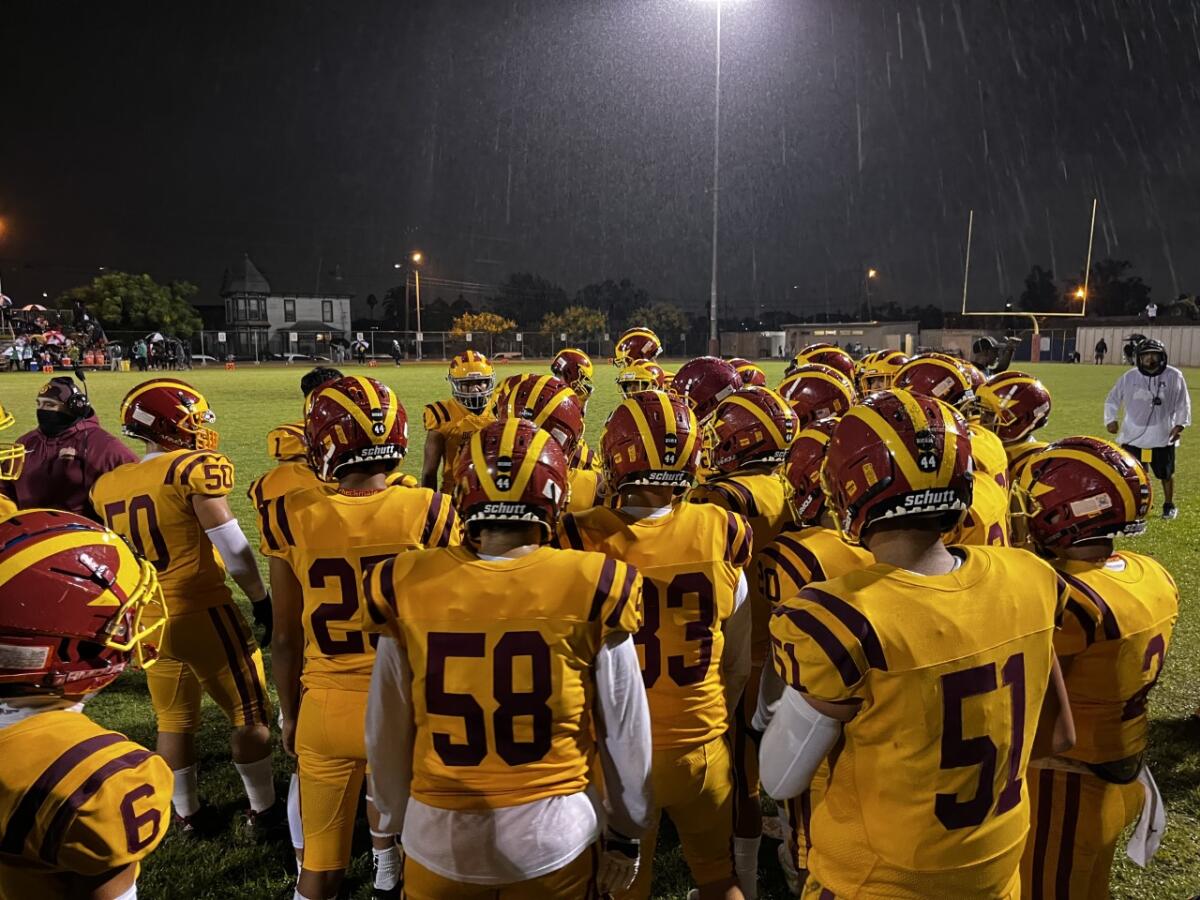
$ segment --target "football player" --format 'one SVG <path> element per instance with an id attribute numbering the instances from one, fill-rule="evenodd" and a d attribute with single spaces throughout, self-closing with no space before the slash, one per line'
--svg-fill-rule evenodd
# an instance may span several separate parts
<path id="1" fill-rule="evenodd" d="M 424 424 L 426 435 L 421 483 L 426 488 L 449 491 L 451 484 L 451 474 L 458 451 L 467 436 L 492 420 L 488 410 L 495 387 L 495 373 L 492 365 L 485 355 L 473 350 L 467 350 L 451 359 L 447 379 L 451 386 L 451 398 L 427 404 L 424 410 Z"/>
<path id="2" fill-rule="evenodd" d="M 741 377 L 730 363 L 717 357 L 703 356 L 687 361 L 674 375 L 671 385 L 671 392 L 685 399 L 694 412 L 701 427 L 705 426 L 722 401 L 742 387 Z"/>
<path id="3" fill-rule="evenodd" d="M 745 518 L 711 505 L 679 502 L 693 482 L 699 465 L 701 438 L 695 417 L 682 399 L 657 390 L 628 396 L 608 420 L 600 446 L 610 490 L 617 493 L 620 510 L 598 508 L 562 517 L 558 544 L 577 550 L 593 550 L 635 566 L 643 578 L 643 624 L 633 641 L 642 648 L 642 676 L 648 694 L 653 745 L 652 777 L 655 812 L 641 847 L 644 860 L 632 889 L 621 896 L 649 900 L 659 815 L 664 810 L 673 820 L 701 900 L 739 900 L 733 857 L 733 772 L 725 732 L 750 670 L 750 624 L 743 570 L 749 559 L 752 538 Z"/>
<path id="4" fill-rule="evenodd" d="M 827 448 L 821 481 L 837 527 L 846 540 L 866 546 L 876 564 L 810 586 L 777 606 L 771 624 L 775 663 L 787 686 L 761 744 L 761 770 L 764 788 L 775 798 L 799 796 L 831 749 L 838 748 L 824 800 L 813 812 L 805 898 L 868 896 L 895 898 L 974 897 L 1019 898 L 1019 863 L 1030 819 L 1023 782 L 1030 755 L 1063 751 L 1074 738 L 1052 642 L 1068 593 L 1054 570 L 1031 554 L 1010 548 L 945 546 L 941 538 L 970 507 L 972 480 L 967 424 L 954 409 L 929 397 L 900 390 L 874 393 L 840 420 Z"/>
<path id="5" fill-rule="evenodd" d="M 146 457 L 106 473 L 93 485 L 90 501 L 108 525 L 155 565 L 169 616 L 159 644 L 159 659 L 146 676 L 158 725 L 157 749 L 175 772 L 173 803 L 182 832 L 195 836 L 213 825 L 213 810 L 200 808 L 194 735 L 199 728 L 202 696 L 207 692 L 232 723 L 232 757 L 249 799 L 249 819 L 258 838 L 266 837 L 284 820 L 286 804 L 276 804 L 268 723 L 270 713 L 261 652 L 225 581 L 228 572 L 250 599 L 255 619 L 270 640 L 271 602 L 251 549 L 226 499 L 234 486 L 234 464 L 217 450 L 218 434 L 209 426 L 216 418 L 203 395 L 182 381 L 157 377 L 130 390 L 120 405 L 123 434 L 146 442 Z"/>
<path id="6" fill-rule="evenodd" d="M 139 863 L 157 847 L 166 833 L 171 801 L 172 772 L 160 756 L 93 722 L 83 711 L 84 703 L 116 678 L 131 663 L 149 667 L 154 657 L 148 647 L 161 637 L 163 611 L 154 568 L 136 557 L 119 535 L 83 517 L 59 511 L 27 510 L 0 522 L 0 735 L 0 898 L 85 898 L 89 900 L 134 900 Z"/>
<path id="7" fill-rule="evenodd" d="M 762 388 L 743 388 L 720 402 L 706 432 L 707 454 L 716 474 L 690 491 L 687 499 L 694 503 L 710 503 L 748 518 L 753 532 L 753 559 L 773 541 L 790 518 L 782 482 L 773 471 L 782 462 L 795 435 L 796 418 L 786 401 L 775 392 Z M 771 614 L 769 603 L 757 584 L 752 584 L 749 598 L 752 620 L 751 672 L 743 698 L 736 711 L 732 736 L 738 789 L 734 844 L 739 882 L 747 898 L 757 897 L 757 862 L 762 830 L 762 818 L 758 792 L 757 745 L 750 732 L 762 670 L 770 651 L 769 623 Z"/>
<path id="8" fill-rule="evenodd" d="M 568 460 L 579 460 L 578 446 L 584 431 L 583 411 L 574 393 L 556 376 L 530 374 L 506 379 L 505 388 L 494 409 L 496 418 L 502 421 L 515 418 L 531 421 L 535 425 L 549 432 L 562 448 Z M 599 471 L 579 465 L 568 468 L 569 498 L 567 508 L 573 511 L 588 509 L 600 503 L 604 497 L 604 485 Z"/>
<path id="9" fill-rule="evenodd" d="M 1016 488 L 1033 545 L 1058 571 L 1073 592 L 1054 644 L 1061 660 L 1077 736 L 1075 747 L 1053 758 L 1033 761 L 1028 782 L 1032 829 L 1021 866 L 1025 897 L 1107 898 L 1113 854 L 1122 831 L 1142 815 L 1144 822 L 1129 845 L 1130 855 L 1144 867 L 1156 848 L 1166 821 L 1152 822 L 1163 804 L 1144 761 L 1148 735 L 1147 700 L 1160 675 L 1178 614 L 1179 596 L 1174 581 L 1161 564 L 1144 555 L 1114 549 L 1114 537 L 1144 532 L 1151 503 L 1150 481 L 1140 463 L 1118 446 L 1086 436 L 1058 441 L 1032 458 Z M 1144 797 L 1155 801 L 1143 810 Z"/>
<path id="10" fill-rule="evenodd" d="M 359 630 L 358 611 L 362 575 L 372 562 L 410 549 L 449 545 L 457 539 L 457 518 L 449 497 L 423 488 L 388 487 L 387 477 L 406 455 L 408 442 L 406 412 L 390 388 L 373 379 L 354 375 L 321 385 L 307 400 L 305 422 L 309 462 L 323 483 L 337 485 L 334 490 L 318 487 L 288 494 L 269 502 L 261 512 L 262 553 L 269 558 L 275 623 L 272 645 L 273 675 L 279 694 L 284 750 L 298 759 L 304 857 L 296 895 L 312 900 L 336 897 L 349 859 L 355 814 L 365 775 L 364 721 L 374 646 Z M 376 897 L 398 896 L 400 861 L 393 838 L 373 835 Z"/>
<path id="11" fill-rule="evenodd" d="M 586 417 L 588 403 L 594 390 L 594 367 L 591 359 L 583 350 L 568 348 L 559 351 L 552 360 L 550 366 L 551 373 L 566 383 L 575 393 Z M 569 462 L 571 468 L 591 469 L 598 472 L 602 469 L 599 455 L 581 438 L 575 452 L 575 456 Z"/>
<path id="12" fill-rule="evenodd" d="M 621 369 L 638 360 L 653 362 L 663 351 L 662 343 L 653 331 L 645 327 L 632 327 L 622 333 L 615 344 L 612 364 Z"/>
<path id="13" fill-rule="evenodd" d="M 618 391 L 623 398 L 642 391 L 662 390 L 664 386 L 664 370 L 655 363 L 642 360 L 635 360 L 620 370 L 615 379 Z"/>
<path id="14" fill-rule="evenodd" d="M 387 633 L 378 647 L 367 713 L 367 752 L 385 830 L 403 830 L 405 895 L 412 900 L 522 900 L 529 897 L 572 900 L 627 888 L 637 874 L 638 837 L 649 824 L 651 741 L 646 697 L 633 638 L 642 625 L 642 579 L 634 568 L 604 555 L 546 547 L 556 529 L 567 490 L 567 458 L 549 432 L 517 417 L 473 433 L 455 468 L 456 506 L 469 531 L 471 545 L 403 553 L 373 568 L 365 584 L 367 623 Z M 608 830 L 601 850 L 600 786 L 591 773 L 598 760 L 606 796 Z"/>
<path id="15" fill-rule="evenodd" d="M 784 484 L 785 496 L 793 521 L 759 554 L 754 564 L 753 581 L 773 609 L 785 598 L 792 598 L 811 583 L 837 577 L 872 564 L 874 560 L 865 548 L 842 541 L 828 510 L 820 481 L 820 473 L 828 443 L 838 419 L 828 418 L 813 422 L 797 434 L 778 473 Z M 806 878 L 812 809 L 823 799 L 829 766 L 822 762 L 807 790 L 783 801 L 783 819 L 786 826 L 786 839 L 778 849 L 779 859 L 793 894 L 798 896 Z M 765 730 L 784 686 L 774 666 L 765 666 L 752 730 L 760 733 Z"/>
<path id="16" fill-rule="evenodd" d="M 855 362 L 848 352 L 830 343 L 821 342 L 805 347 L 794 356 L 785 373 L 785 377 L 792 374 L 802 366 L 812 364 L 822 365 L 835 369 L 853 383 L 856 366 Z"/>
<path id="17" fill-rule="evenodd" d="M 1022 372 L 1010 370 L 991 378 L 978 392 L 982 424 L 996 434 L 1002 443 L 1007 457 L 1010 483 L 1017 484 L 1025 463 L 1046 446 L 1046 442 L 1037 440 L 1034 433 L 1047 424 L 1052 407 L 1050 393 L 1039 380 Z"/>
<path id="18" fill-rule="evenodd" d="M 853 385 L 839 371 L 820 364 L 807 364 L 794 369 L 781 383 L 778 392 L 788 403 L 797 417 L 797 427 L 803 428 L 818 420 L 843 415 L 855 403 L 856 395 Z"/>
<path id="19" fill-rule="evenodd" d="M 304 422 L 296 423 L 286 423 L 271 430 L 267 437 L 268 454 L 278 462 L 276 466 L 252 482 L 247 494 L 258 511 L 268 501 L 291 491 L 314 487 L 320 483 L 308 463 L 306 447 L 304 441 Z M 300 382 L 301 390 L 306 400 L 321 385 L 342 377 L 342 373 L 336 369 L 325 367 L 316 367 L 304 375 Z"/>
<path id="20" fill-rule="evenodd" d="M 26 452 L 26 448 L 20 443 L 0 442 L 0 481 L 16 481 L 20 476 L 23 468 Z M 15 503 L 0 492 L 0 519 L 18 511 Z M 0 431 L 7 430 L 15 424 L 15 418 L 0 405 Z"/>
<path id="21" fill-rule="evenodd" d="M 1007 459 L 997 438 L 983 427 L 968 424 L 975 475 L 970 509 L 946 536 L 946 543 L 997 546 L 1007 546 L 1010 542 L 1010 515 L 1007 482 Z M 961 361 L 944 354 L 930 353 L 915 357 L 900 369 L 894 381 L 895 388 L 947 403 L 965 416 L 971 416 L 976 405 L 971 373 Z"/>
<path id="22" fill-rule="evenodd" d="M 881 350 L 867 354 L 855 364 L 854 382 L 857 392 L 863 396 L 876 391 L 890 389 L 900 368 L 909 361 L 909 357 L 899 350 Z"/>

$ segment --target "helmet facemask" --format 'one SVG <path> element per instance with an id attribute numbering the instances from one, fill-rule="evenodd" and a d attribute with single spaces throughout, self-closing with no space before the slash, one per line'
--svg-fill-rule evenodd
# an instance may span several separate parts
<path id="1" fill-rule="evenodd" d="M 472 413 L 481 413 L 486 409 L 492 397 L 495 387 L 495 375 L 486 376 L 472 375 L 464 378 L 449 378 L 454 398 Z"/>

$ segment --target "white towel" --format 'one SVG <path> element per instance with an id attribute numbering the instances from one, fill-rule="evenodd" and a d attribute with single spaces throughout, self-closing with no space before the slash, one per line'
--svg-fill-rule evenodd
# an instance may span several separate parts
<path id="1" fill-rule="evenodd" d="M 1143 810 L 1126 848 L 1126 852 L 1129 858 L 1140 867 L 1145 868 L 1158 850 L 1166 827 L 1166 819 L 1165 806 L 1158 788 L 1148 767 L 1142 766 L 1137 779 L 1143 786 L 1145 800 Z"/>

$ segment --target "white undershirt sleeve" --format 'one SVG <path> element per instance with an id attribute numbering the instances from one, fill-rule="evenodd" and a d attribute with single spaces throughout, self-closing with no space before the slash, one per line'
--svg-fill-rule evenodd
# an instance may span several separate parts
<path id="1" fill-rule="evenodd" d="M 261 578 L 253 551 L 239 524 L 237 519 L 231 519 L 211 529 L 206 529 L 205 533 L 219 553 L 226 569 L 241 587 L 258 579 L 261 585 Z"/>
<path id="2" fill-rule="evenodd" d="M 782 699 L 784 690 L 787 686 L 772 664 L 763 667 L 759 688 L 756 708 L 751 725 L 754 730 L 761 732 L 765 732 L 776 712 Z"/>
<path id="3" fill-rule="evenodd" d="M 415 726 L 413 721 L 411 668 L 405 652 L 393 638 L 383 636 L 377 647 L 368 698 L 365 731 L 366 753 L 371 772 L 371 793 L 380 815 L 379 830 L 384 833 L 401 834 L 405 812 L 410 794 Z"/>
<path id="4" fill-rule="evenodd" d="M 778 709 L 764 735 L 760 750 L 760 780 L 768 795 L 778 800 L 794 798 L 807 789 L 818 766 L 824 760 L 842 732 L 842 723 L 821 713 L 809 704 L 799 692 L 790 687 L 786 687 Z"/>
<path id="5" fill-rule="evenodd" d="M 650 776 L 652 748 L 649 709 L 639 663 L 632 636 L 626 635 L 618 641 L 614 638 L 602 645 L 596 657 L 594 675 L 596 694 L 596 724 L 610 826 L 619 833 L 628 837 L 638 837 L 648 828 L 652 801 Z"/>

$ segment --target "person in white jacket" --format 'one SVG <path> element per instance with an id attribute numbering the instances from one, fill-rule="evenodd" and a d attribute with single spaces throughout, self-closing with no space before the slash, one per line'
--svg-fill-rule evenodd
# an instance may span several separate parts
<path id="1" fill-rule="evenodd" d="M 1183 430 L 1191 424 L 1191 406 L 1187 385 L 1181 370 L 1169 365 L 1165 346 L 1159 340 L 1145 339 L 1137 346 L 1134 359 L 1135 367 L 1124 373 L 1107 395 L 1104 413 L 1108 433 L 1118 435 L 1117 441 L 1161 481 L 1163 493 L 1162 518 L 1173 521 L 1179 513 L 1174 500 L 1174 477 L 1177 446 Z"/>

